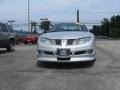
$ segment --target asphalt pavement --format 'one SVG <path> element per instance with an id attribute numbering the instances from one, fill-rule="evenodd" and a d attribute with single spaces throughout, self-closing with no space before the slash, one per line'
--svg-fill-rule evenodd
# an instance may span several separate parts
<path id="1" fill-rule="evenodd" d="M 36 66 L 36 45 L 25 45 L 23 44 L 16 46 L 16 50 L 13 52 L 6 52 L 5 49 L 0 49 L 0 90 L 120 90 L 120 40 L 108 40 L 110 41 L 104 40 L 99 40 L 97 41 L 96 42 L 96 49 L 97 47 L 96 53 L 97 59 L 95 63 L 92 67 L 87 64 L 89 63 L 84 63 L 64 64 L 54 64 L 48 63 L 39 67 Z"/>

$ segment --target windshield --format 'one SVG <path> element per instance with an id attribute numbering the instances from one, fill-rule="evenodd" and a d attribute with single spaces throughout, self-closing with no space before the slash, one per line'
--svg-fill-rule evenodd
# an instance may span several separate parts
<path id="1" fill-rule="evenodd" d="M 85 25 L 81 25 L 72 23 L 62 23 L 54 25 L 50 31 L 51 32 L 64 31 L 88 31 L 88 30 Z"/>

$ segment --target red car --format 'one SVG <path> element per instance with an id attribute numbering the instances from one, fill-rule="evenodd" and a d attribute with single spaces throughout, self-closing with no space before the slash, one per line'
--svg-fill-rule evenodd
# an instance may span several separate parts
<path id="1" fill-rule="evenodd" d="M 23 35 L 16 34 L 16 44 L 18 44 L 22 42 L 23 40 Z"/>
<path id="2" fill-rule="evenodd" d="M 32 43 L 33 44 L 37 43 L 38 37 L 38 35 L 34 34 L 28 34 L 24 36 L 23 39 L 24 44 Z"/>

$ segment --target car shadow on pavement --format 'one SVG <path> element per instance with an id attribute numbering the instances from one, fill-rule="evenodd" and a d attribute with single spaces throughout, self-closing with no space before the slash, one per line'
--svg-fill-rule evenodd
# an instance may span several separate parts
<path id="1" fill-rule="evenodd" d="M 0 50 L 0 54 L 9 53 L 5 50 Z"/>
<path id="2" fill-rule="evenodd" d="M 0 54 L 11 53 L 6 50 L 0 50 Z M 11 52 L 17 51 L 15 50 Z"/>
<path id="3" fill-rule="evenodd" d="M 43 62 L 45 63 L 37 63 L 37 65 L 40 69 L 42 67 L 43 68 L 56 69 L 78 69 L 91 68 L 94 64 L 95 63 L 87 62 L 73 63 L 49 63 Z"/>

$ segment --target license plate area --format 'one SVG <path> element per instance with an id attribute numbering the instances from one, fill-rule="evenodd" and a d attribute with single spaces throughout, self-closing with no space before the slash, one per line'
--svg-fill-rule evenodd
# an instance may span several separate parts
<path id="1" fill-rule="evenodd" d="M 59 56 L 69 56 L 70 54 L 70 49 L 57 49 L 57 53 L 55 53 Z"/>
<path id="2" fill-rule="evenodd" d="M 71 58 L 57 58 L 58 61 L 70 61 Z"/>

